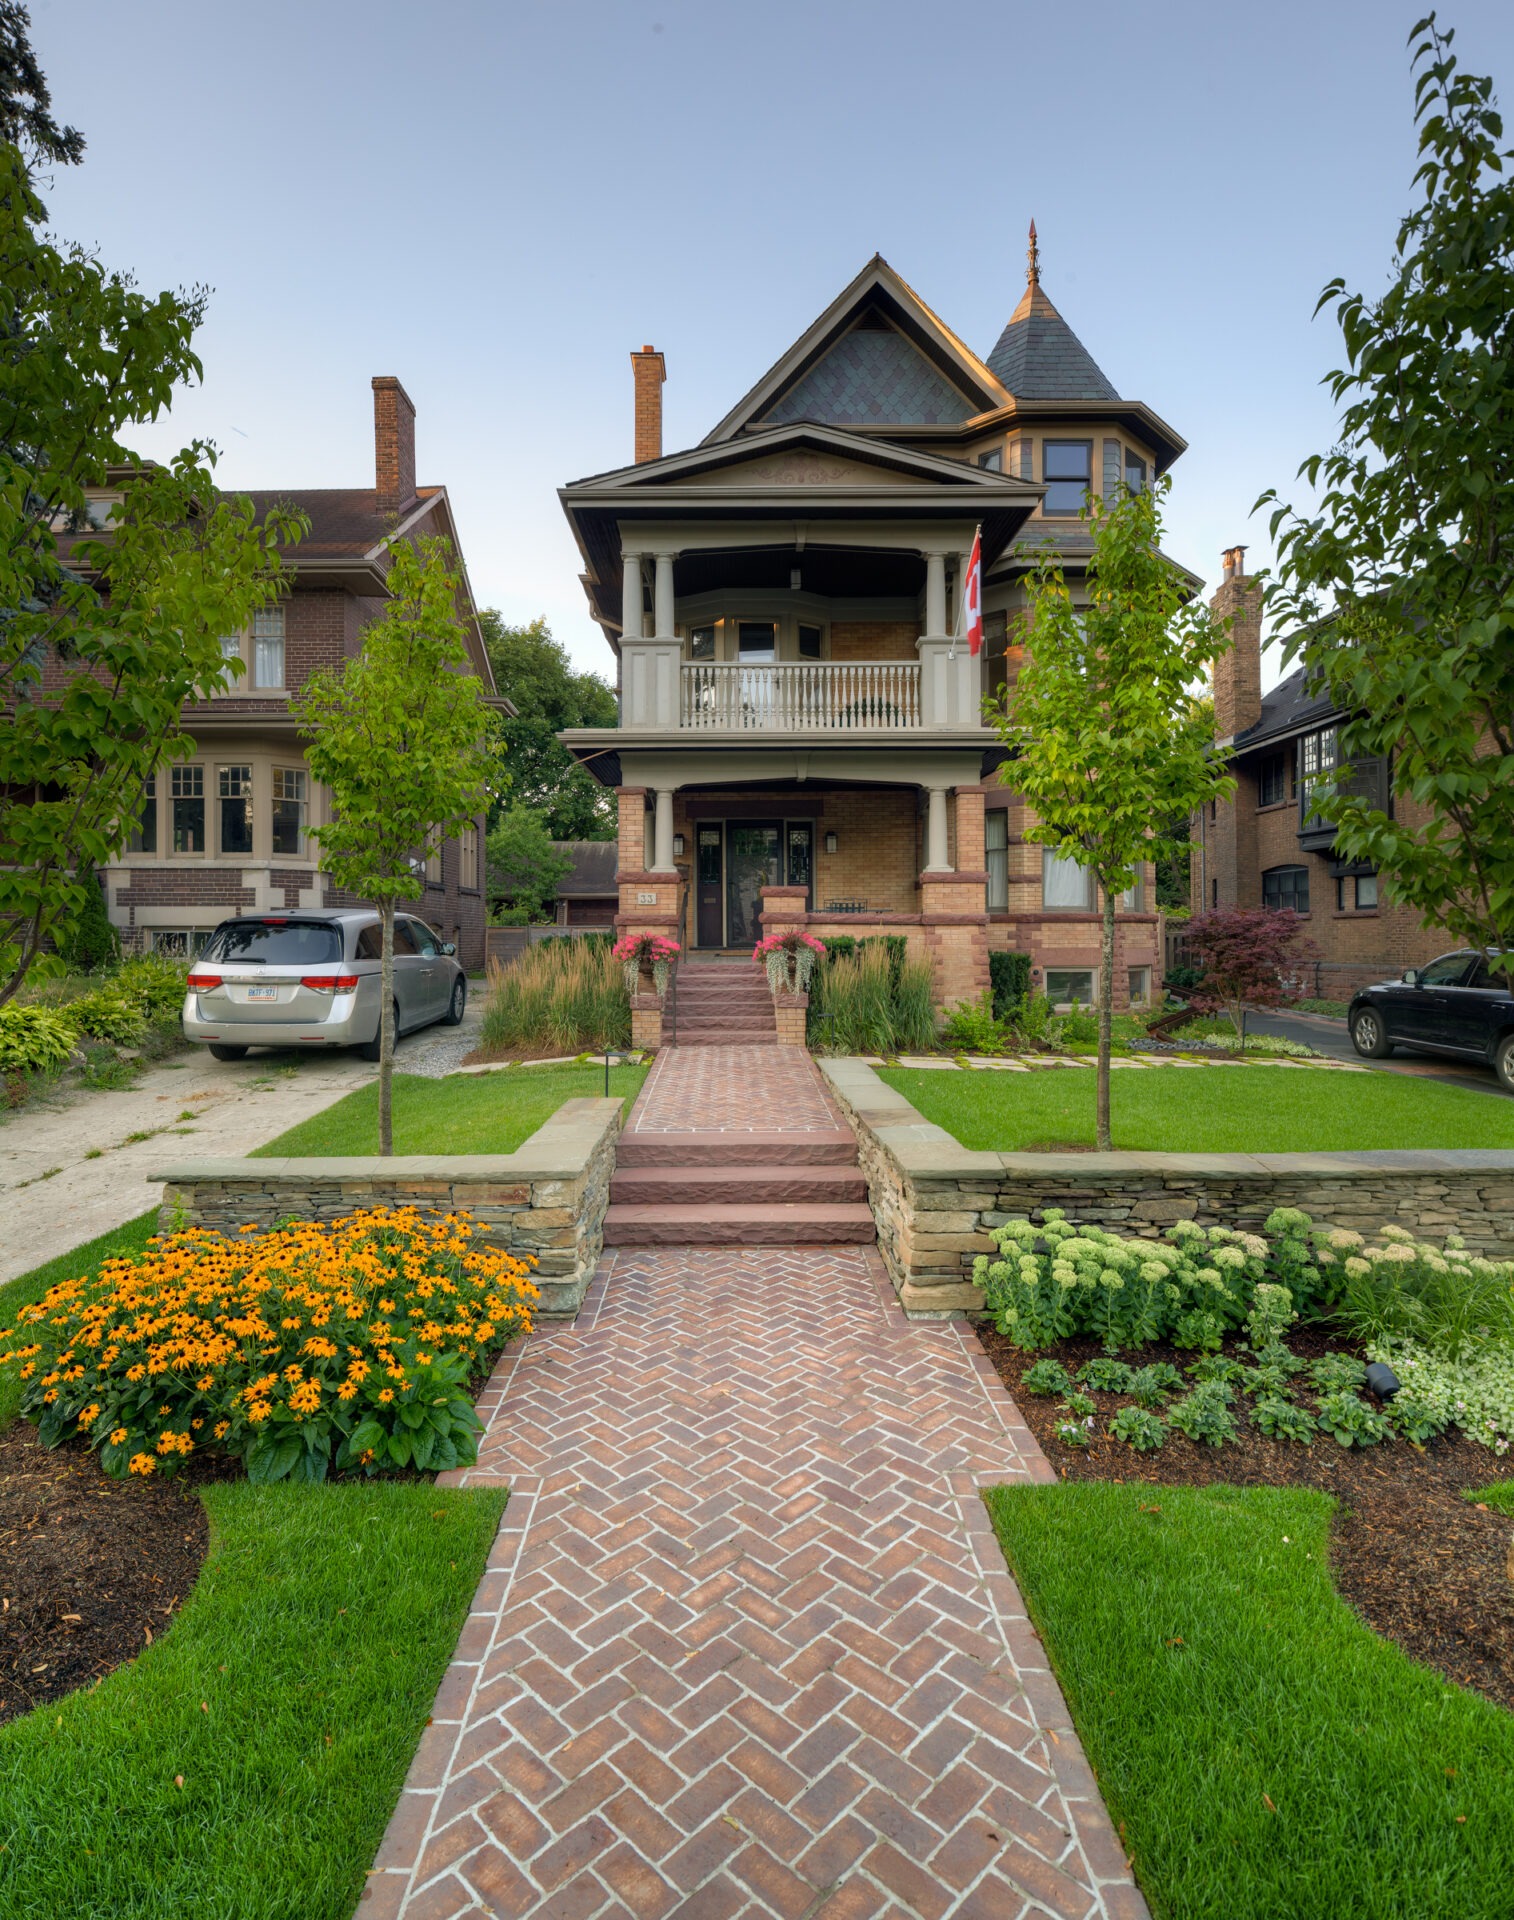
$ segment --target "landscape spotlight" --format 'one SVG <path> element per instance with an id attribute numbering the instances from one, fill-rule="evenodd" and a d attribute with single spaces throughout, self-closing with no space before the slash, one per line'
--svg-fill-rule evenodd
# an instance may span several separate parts
<path id="1" fill-rule="evenodd" d="M 1380 1362 L 1372 1362 L 1365 1369 L 1365 1383 L 1370 1393 L 1381 1402 L 1387 1402 L 1400 1391 L 1401 1383 L 1390 1366 Z"/>

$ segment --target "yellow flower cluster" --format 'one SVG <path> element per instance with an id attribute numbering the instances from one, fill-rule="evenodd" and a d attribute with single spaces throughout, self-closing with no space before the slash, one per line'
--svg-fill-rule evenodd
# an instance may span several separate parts
<path id="1" fill-rule="evenodd" d="M 328 1464 L 448 1464 L 472 1424 L 466 1382 L 507 1340 L 529 1331 L 535 1290 L 523 1261 L 489 1247 L 471 1215 L 424 1216 L 415 1208 L 364 1211 L 330 1223 L 293 1223 L 266 1234 L 246 1227 L 234 1238 L 196 1229 L 152 1241 L 142 1259 L 108 1261 L 96 1276 L 62 1283 L 0 1334 L 0 1367 L 14 1367 L 22 1382 L 22 1406 L 49 1445 L 84 1431 L 114 1474 L 168 1472 L 194 1451 L 207 1418 L 214 1445 L 245 1459 L 256 1478 L 321 1477 Z M 374 1421 L 395 1441 L 392 1458 L 375 1438 Z"/>

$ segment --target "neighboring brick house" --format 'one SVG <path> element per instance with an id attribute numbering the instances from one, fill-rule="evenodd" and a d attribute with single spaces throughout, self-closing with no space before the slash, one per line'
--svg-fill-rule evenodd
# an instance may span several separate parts
<path id="1" fill-rule="evenodd" d="M 580 547 L 589 604 L 618 660 L 619 727 L 565 732 L 563 742 L 619 799 L 619 925 L 666 928 L 693 951 L 747 948 L 765 928 L 802 923 L 818 934 L 897 932 L 932 960 L 943 1005 L 985 990 L 990 948 L 1025 950 L 1054 999 L 1093 997 L 1100 944 L 1098 901 L 1084 873 L 1024 838 L 1034 818 L 998 773 L 1005 751 L 982 717 L 982 695 L 1015 675 L 1031 548 L 1055 545 L 1079 600 L 1091 538 L 1078 516 L 1085 495 L 1147 485 L 1186 444 L 1145 404 L 1121 399 L 1044 293 L 1033 230 L 1026 291 L 990 354 L 980 360 L 878 255 L 697 447 L 665 456 L 661 442 L 662 355 L 649 346 L 634 354 L 635 464 L 565 486 L 560 496 Z M 1159 980 L 1162 935 L 1150 867 L 1118 911 L 1116 1003 L 1146 1000 Z M 962 582 L 976 527 L 982 532 L 986 647 L 977 659 L 959 637 Z"/>
<path id="2" fill-rule="evenodd" d="M 556 885 L 556 925 L 576 929 L 614 930 L 620 893 L 617 878 L 618 850 L 615 842 L 578 840 L 551 843 L 556 851 L 571 860 L 571 868 Z"/>
<path id="3" fill-rule="evenodd" d="M 1302 667 L 1262 695 L 1260 591 L 1244 570 L 1244 547 L 1225 552 L 1222 581 L 1211 603 L 1216 614 L 1232 618 L 1233 647 L 1214 664 L 1215 744 L 1227 756 L 1237 784 L 1233 799 L 1214 804 L 1194 820 L 1189 899 L 1194 911 L 1226 906 L 1291 908 L 1302 914 L 1319 957 L 1310 970 L 1309 992 L 1318 998 L 1345 999 L 1360 985 L 1393 976 L 1459 944 L 1442 929 L 1424 928 L 1415 909 L 1393 904 L 1373 867 L 1336 856 L 1334 826 L 1309 805 L 1311 783 L 1338 765 L 1340 731 L 1348 715 L 1328 697 L 1311 692 Z M 1372 759 L 1353 766 L 1352 787 L 1409 824 L 1426 818 L 1414 801 L 1395 792 L 1387 762 Z"/>
<path id="4" fill-rule="evenodd" d="M 463 563 L 446 488 L 415 484 L 414 407 L 396 378 L 374 377 L 375 486 L 349 489 L 288 488 L 250 494 L 260 513 L 279 502 L 298 506 L 310 519 L 309 535 L 289 552 L 290 592 L 222 645 L 242 658 L 246 671 L 219 696 L 184 708 L 184 728 L 196 744 L 190 757 L 162 769 L 149 787 L 129 849 L 104 871 L 109 914 L 128 949 L 194 952 L 220 919 L 240 911 L 359 904 L 320 872 L 317 845 L 308 831 L 330 817 L 330 794 L 311 778 L 290 701 L 318 667 L 338 667 L 360 649 L 362 630 L 384 608 L 389 560 L 384 543 L 392 534 L 445 536 Z M 472 827 L 428 852 L 425 890 L 414 909 L 458 945 L 460 959 L 471 969 L 484 963 L 483 815 Z M 471 665 L 492 693 L 494 685 L 464 570 L 463 607 Z"/>

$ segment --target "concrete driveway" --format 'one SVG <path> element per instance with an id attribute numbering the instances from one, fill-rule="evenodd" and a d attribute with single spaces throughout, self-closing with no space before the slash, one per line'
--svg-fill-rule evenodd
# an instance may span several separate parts
<path id="1" fill-rule="evenodd" d="M 1252 1013 L 1247 1020 L 1247 1033 L 1275 1035 L 1310 1046 L 1319 1053 L 1385 1071 L 1475 1088 L 1505 1098 L 1513 1097 L 1502 1086 L 1491 1067 L 1446 1056 L 1400 1052 L 1380 1061 L 1365 1060 L 1356 1053 L 1344 1021 L 1314 1014 L 1287 1012 L 1271 1014 Z"/>
<path id="2" fill-rule="evenodd" d="M 238 1062 L 217 1062 L 198 1047 L 145 1071 L 133 1087 L 123 1091 L 77 1091 L 48 1104 L 28 1106 L 0 1121 L 0 1283 L 138 1216 L 158 1200 L 161 1190 L 144 1178 L 153 1163 L 161 1163 L 168 1137 L 185 1135 L 182 1154 L 208 1158 L 244 1155 L 376 1077 L 378 1068 L 349 1054 L 294 1050 L 257 1052 Z M 483 998 L 480 993 L 460 1027 L 434 1026 L 400 1039 L 396 1051 L 396 1070 L 433 1076 L 450 1072 L 476 1043 Z"/>

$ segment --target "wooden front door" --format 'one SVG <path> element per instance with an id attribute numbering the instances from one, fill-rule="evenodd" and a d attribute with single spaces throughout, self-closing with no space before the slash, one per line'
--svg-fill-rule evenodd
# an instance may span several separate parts
<path id="1" fill-rule="evenodd" d="M 696 830 L 696 927 L 697 943 L 700 948 L 720 948 L 724 942 L 723 825 L 718 822 L 699 825 Z"/>

